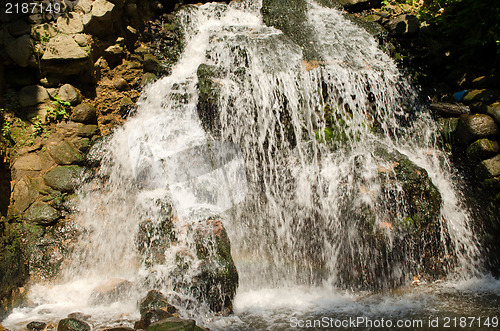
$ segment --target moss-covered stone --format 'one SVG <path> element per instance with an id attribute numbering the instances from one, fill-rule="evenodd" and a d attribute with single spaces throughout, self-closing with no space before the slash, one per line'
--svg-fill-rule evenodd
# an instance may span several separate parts
<path id="1" fill-rule="evenodd" d="M 83 162 L 84 158 L 82 154 L 75 148 L 70 144 L 64 140 L 57 143 L 50 144 L 47 148 L 51 156 L 57 164 L 62 165 L 79 164 Z"/>
<path id="2" fill-rule="evenodd" d="M 498 141 L 493 141 L 485 138 L 477 140 L 473 143 L 467 148 L 466 152 L 468 159 L 473 162 L 477 162 L 494 156 L 498 153 L 500 149 Z"/>
<path id="3" fill-rule="evenodd" d="M 195 320 L 185 320 L 178 317 L 171 317 L 166 319 L 165 319 L 152 324 L 147 328 L 147 331 L 193 331 L 204 330 L 196 326 Z"/>
<path id="4" fill-rule="evenodd" d="M 90 331 L 91 329 L 90 325 L 87 323 L 83 321 L 77 319 L 71 318 L 66 318 L 59 321 L 57 329 L 59 331 Z"/>
<path id="5" fill-rule="evenodd" d="M 80 137 L 85 137 L 89 138 L 99 134 L 99 127 L 96 125 L 90 124 L 88 125 L 83 125 L 79 127 L 77 131 L 77 135 Z"/>
<path id="6" fill-rule="evenodd" d="M 74 190 L 81 182 L 85 171 L 85 169 L 79 166 L 73 165 L 71 166 L 60 166 L 53 169 L 48 172 L 43 178 L 46 184 L 52 188 L 58 191 L 65 192 L 70 192 Z"/>
<path id="7" fill-rule="evenodd" d="M 196 285 L 196 293 L 200 299 L 208 303 L 211 309 L 218 312 L 227 310 L 232 311 L 232 302 L 238 286 L 238 275 L 237 270 L 231 255 L 231 251 L 229 239 L 221 221 L 211 219 L 198 225 L 195 230 L 195 237 L 197 257 L 202 261 L 200 273 L 197 278 Z"/>
<path id="8" fill-rule="evenodd" d="M 48 204 L 41 202 L 34 202 L 27 211 L 25 217 L 28 222 L 40 225 L 49 225 L 57 220 L 60 216 L 59 212 Z"/>
<path id="9" fill-rule="evenodd" d="M 313 29 L 307 23 L 307 2 L 304 0 L 263 0 L 261 12 L 263 16 L 263 20 L 266 25 L 275 27 L 283 32 L 291 40 L 303 49 L 304 58 L 309 61 L 319 61 L 321 58 L 314 45 L 314 36 Z"/>

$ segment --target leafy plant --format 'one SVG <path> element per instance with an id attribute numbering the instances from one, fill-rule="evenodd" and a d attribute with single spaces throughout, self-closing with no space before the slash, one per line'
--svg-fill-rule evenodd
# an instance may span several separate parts
<path id="1" fill-rule="evenodd" d="M 45 33 L 41 36 L 40 41 L 44 44 L 49 42 L 50 38 L 50 36 L 48 32 L 46 31 L 43 32 Z"/>
<path id="2" fill-rule="evenodd" d="M 2 126 L 2 136 L 7 139 L 11 139 L 11 123 L 9 121 L 5 121 Z"/>
<path id="3" fill-rule="evenodd" d="M 70 102 L 64 101 L 62 101 L 57 95 L 53 98 L 56 99 L 52 102 L 53 106 L 54 107 L 47 107 L 46 110 L 47 110 L 46 119 L 48 122 L 52 122 L 56 123 L 63 120 L 67 120 L 69 117 L 69 111 L 71 110 L 71 106 Z"/>
<path id="4" fill-rule="evenodd" d="M 46 130 L 42 123 L 41 119 L 39 117 L 37 115 L 33 121 L 33 130 L 32 137 L 35 137 L 40 136 L 46 132 Z"/>

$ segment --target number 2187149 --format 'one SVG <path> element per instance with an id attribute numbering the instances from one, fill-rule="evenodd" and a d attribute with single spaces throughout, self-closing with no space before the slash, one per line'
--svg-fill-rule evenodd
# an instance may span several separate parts
<path id="1" fill-rule="evenodd" d="M 62 8 L 61 9 L 61 4 L 57 2 L 53 3 L 31 2 L 33 3 L 25 2 L 16 3 L 10 2 L 5 3 L 5 14 L 25 14 L 48 13 L 60 13 Z"/>

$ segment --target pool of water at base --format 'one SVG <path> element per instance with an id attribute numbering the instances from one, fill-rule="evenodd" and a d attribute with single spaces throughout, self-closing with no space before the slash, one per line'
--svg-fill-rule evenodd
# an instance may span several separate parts
<path id="1" fill-rule="evenodd" d="M 417 284 L 392 290 L 376 292 L 358 292 L 328 290 L 324 288 L 298 288 L 264 289 L 253 291 L 240 291 L 235 300 L 235 312 L 233 316 L 213 319 L 207 326 L 211 329 L 220 330 L 460 330 L 500 330 L 500 280 L 490 277 L 485 277 L 459 281 L 439 281 L 428 284 Z"/>

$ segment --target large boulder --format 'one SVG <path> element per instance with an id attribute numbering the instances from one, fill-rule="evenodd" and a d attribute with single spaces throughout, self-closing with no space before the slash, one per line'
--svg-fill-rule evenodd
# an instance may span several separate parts
<path id="1" fill-rule="evenodd" d="M 469 146 L 466 151 L 467 156 L 471 161 L 476 162 L 480 160 L 487 159 L 496 155 L 500 151 L 500 147 L 498 142 L 484 138 L 476 141 Z"/>
<path id="2" fill-rule="evenodd" d="M 141 319 L 139 323 L 142 328 L 146 328 L 151 324 L 159 321 L 173 316 L 173 314 L 177 312 L 177 309 L 168 302 L 167 297 L 157 290 L 151 290 L 144 299 L 140 302 L 140 309 Z"/>
<path id="3" fill-rule="evenodd" d="M 51 156 L 57 164 L 62 165 L 78 164 L 83 162 L 84 158 L 82 154 L 75 148 L 71 144 L 64 140 L 57 143 L 52 143 L 47 146 L 47 148 Z"/>
<path id="4" fill-rule="evenodd" d="M 93 18 L 94 17 L 101 21 L 106 21 L 111 19 L 113 15 L 113 12 L 115 8 L 115 6 L 113 3 L 106 0 L 97 0 L 93 2 L 91 14 L 92 13 Z"/>
<path id="5" fill-rule="evenodd" d="M 460 116 L 458 125 L 457 130 L 457 138 L 462 144 L 467 145 L 479 139 L 491 137 L 497 135 L 499 132 L 498 127 L 493 118 L 487 115 L 483 114 L 476 114 L 472 115 L 464 114 Z"/>
<path id="6" fill-rule="evenodd" d="M 49 205 L 45 203 L 41 202 L 34 202 L 29 208 L 26 213 L 26 220 L 31 223 L 45 226 L 53 223 L 60 218 L 60 213 L 55 209 Z"/>
<path id="7" fill-rule="evenodd" d="M 85 169 L 80 166 L 72 165 L 70 166 L 60 166 L 53 169 L 48 172 L 43 178 L 46 184 L 52 188 L 59 191 L 64 192 L 69 192 L 74 190 L 81 182 L 85 172 Z"/>
<path id="8" fill-rule="evenodd" d="M 18 38 L 7 43 L 5 49 L 7 53 L 13 62 L 22 67 L 28 67 L 30 58 L 33 53 L 33 49 L 34 45 L 30 35 L 26 34 Z"/>
<path id="9" fill-rule="evenodd" d="M 493 177 L 500 176 L 500 154 L 497 154 L 495 157 L 482 161 L 478 169 L 478 174 L 479 172 L 480 177 L 492 178 Z"/>
<path id="10" fill-rule="evenodd" d="M 76 13 L 68 13 L 59 17 L 57 20 L 57 29 L 61 32 L 65 34 L 73 34 L 80 33 L 82 32 L 84 28 L 81 15 Z"/>
<path id="11" fill-rule="evenodd" d="M 194 228 L 195 233 L 196 251 L 197 256 L 201 261 L 200 272 L 196 278 L 195 283 L 196 288 L 195 292 L 199 299 L 206 302 L 213 311 L 220 312 L 232 312 L 232 302 L 238 286 L 238 275 L 237 270 L 231 255 L 230 243 L 225 228 L 220 220 L 212 219 L 200 223 Z"/>
<path id="12" fill-rule="evenodd" d="M 73 106 L 77 105 L 78 104 L 82 101 L 82 95 L 80 91 L 76 88 L 69 84 L 64 84 L 59 90 L 59 91 L 58 95 L 61 101 L 68 102 Z"/>
<path id="13" fill-rule="evenodd" d="M 91 330 L 91 326 L 87 323 L 81 320 L 72 318 L 66 318 L 59 321 L 57 328 L 58 331 L 89 331 Z"/>
<path id="14" fill-rule="evenodd" d="M 48 101 L 50 97 L 46 89 L 39 85 L 34 85 L 30 86 L 27 86 L 22 89 L 19 94 L 19 104 L 23 107 L 27 107 L 32 106 Z"/>
<path id="15" fill-rule="evenodd" d="M 20 214 L 24 212 L 37 198 L 39 194 L 38 188 L 35 181 L 27 176 L 23 176 L 15 185 L 12 193 L 13 205 L 12 203 L 13 209 L 15 214 Z"/>
<path id="16" fill-rule="evenodd" d="M 80 60 L 89 58 L 89 53 L 80 47 L 71 36 L 67 35 L 60 35 L 53 38 L 47 43 L 46 48 L 42 60 L 58 60 L 65 61 Z"/>
<path id="17" fill-rule="evenodd" d="M 73 121 L 82 123 L 87 124 L 97 124 L 97 110 L 93 105 L 84 103 L 73 108 L 72 113 L 70 119 Z"/>

